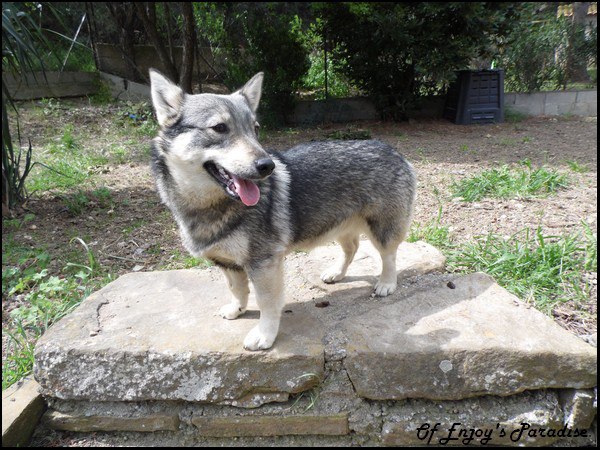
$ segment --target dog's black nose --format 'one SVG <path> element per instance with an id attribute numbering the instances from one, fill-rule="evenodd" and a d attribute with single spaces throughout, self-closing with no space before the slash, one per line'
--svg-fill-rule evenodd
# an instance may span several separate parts
<path id="1" fill-rule="evenodd" d="M 255 166 L 260 176 L 265 177 L 271 174 L 275 168 L 275 164 L 272 159 L 268 158 L 263 158 L 261 159 L 260 159 L 255 162 Z"/>

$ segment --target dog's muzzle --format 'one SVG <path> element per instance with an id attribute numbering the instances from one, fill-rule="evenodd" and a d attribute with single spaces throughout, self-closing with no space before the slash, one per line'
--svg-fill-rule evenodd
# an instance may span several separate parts
<path id="1" fill-rule="evenodd" d="M 271 175 L 275 167 L 273 160 L 269 158 L 261 158 L 254 163 L 257 174 L 257 177 L 252 179 L 244 178 L 236 175 L 219 166 L 213 162 L 209 162 L 204 165 L 205 168 L 224 189 L 229 196 L 240 201 L 247 206 L 253 206 L 257 204 L 260 199 L 260 189 L 254 180 L 266 178 L 267 176 Z"/>

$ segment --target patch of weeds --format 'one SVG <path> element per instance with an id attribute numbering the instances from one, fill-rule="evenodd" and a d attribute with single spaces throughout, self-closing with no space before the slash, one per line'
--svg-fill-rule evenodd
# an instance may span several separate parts
<path id="1" fill-rule="evenodd" d="M 62 200 L 67 210 L 71 215 L 76 216 L 81 214 L 88 206 L 90 201 L 87 195 L 83 191 L 79 190 L 72 194 L 62 196 Z"/>
<path id="2" fill-rule="evenodd" d="M 473 155 L 477 154 L 477 150 L 473 149 L 472 149 L 466 144 L 462 144 L 460 147 L 460 151 L 467 154 Z"/>
<path id="3" fill-rule="evenodd" d="M 446 249 L 451 247 L 451 243 L 449 227 L 441 224 L 442 209 L 441 205 L 438 210 L 438 216 L 425 224 L 413 223 L 407 241 L 409 242 L 424 241 L 440 249 Z"/>
<path id="4" fill-rule="evenodd" d="M 44 116 L 54 116 L 59 114 L 61 110 L 61 104 L 59 99 L 53 98 L 42 98 L 40 101 L 42 112 Z"/>
<path id="5" fill-rule="evenodd" d="M 163 267 L 159 270 L 187 269 L 192 268 L 206 268 L 210 267 L 214 265 L 211 261 L 201 258 L 197 258 L 187 253 L 183 253 L 179 250 L 175 250 L 170 258 L 170 261 Z"/>
<path id="6" fill-rule="evenodd" d="M 95 200 L 98 205 L 102 208 L 110 208 L 114 207 L 114 202 L 111 190 L 106 187 L 102 186 L 92 191 L 91 194 Z"/>
<path id="7" fill-rule="evenodd" d="M 451 188 L 453 197 L 459 197 L 468 202 L 478 201 L 485 197 L 492 198 L 529 198 L 538 196 L 554 194 L 560 189 L 568 185 L 567 176 L 552 169 L 547 169 L 543 167 L 533 170 L 530 161 L 526 160 L 521 163 L 521 168 L 513 169 L 506 165 L 496 169 L 486 170 L 479 174 L 452 184 Z"/>
<path id="8" fill-rule="evenodd" d="M 527 302 L 534 304 L 536 308 L 549 315 L 559 303 L 574 300 L 579 303 L 589 301 L 590 286 L 585 280 L 585 273 L 597 271 L 597 237 L 585 223 L 583 231 L 577 234 L 562 235 L 556 236 L 544 235 L 540 227 L 535 230 L 525 229 L 507 238 L 492 233 L 482 236 L 448 253 L 447 268 L 452 271 L 465 272 L 482 271 L 494 277 L 496 281 L 510 292 Z"/>
<path id="9" fill-rule="evenodd" d="M 567 161 L 567 164 L 572 171 L 576 173 L 584 173 L 589 171 L 587 164 L 581 164 L 574 160 L 569 160 L 571 161 Z"/>
<path id="10" fill-rule="evenodd" d="M 70 312 L 92 292 L 112 280 L 110 275 L 102 274 L 98 263 L 93 253 L 83 240 L 75 238 L 85 251 L 85 262 L 69 262 L 60 273 L 52 274 L 49 268 L 50 256 L 45 250 L 37 254 L 30 249 L 28 253 L 24 253 L 16 246 L 7 249 L 3 248 L 3 260 L 2 281 L 3 301 L 10 311 L 8 320 L 3 320 L 3 335 L 8 337 L 6 350 L 3 354 L 3 390 L 31 372 L 33 365 L 33 351 L 35 342 L 49 326 Z"/>
<path id="11" fill-rule="evenodd" d="M 90 104 L 98 106 L 105 105 L 112 103 L 114 99 L 110 88 L 107 82 L 103 81 L 99 76 L 95 82 L 97 89 L 95 93 L 89 96 Z"/>
<path id="12" fill-rule="evenodd" d="M 63 129 L 62 134 L 58 140 L 48 145 L 47 152 L 38 154 L 38 161 L 27 180 L 27 188 L 29 192 L 40 191 L 47 191 L 53 189 L 65 189 L 75 186 L 80 186 L 96 172 L 96 168 L 107 162 L 105 157 L 89 152 L 85 152 L 79 140 L 75 135 L 74 127 L 70 124 Z"/>
<path id="13" fill-rule="evenodd" d="M 517 145 L 517 141 L 515 140 L 517 139 L 504 137 L 499 140 L 499 145 L 509 147 Z"/>
<path id="14" fill-rule="evenodd" d="M 13 219 L 3 219 L 3 228 L 6 227 L 7 231 L 15 231 L 19 230 L 26 224 L 34 220 L 36 216 L 30 213 L 25 213 L 22 219 L 17 218 Z"/>
<path id="15" fill-rule="evenodd" d="M 299 393 L 296 399 L 288 409 L 291 410 L 303 399 L 307 399 L 306 403 L 307 403 L 306 407 L 303 410 L 303 412 L 307 412 L 314 407 L 319 397 L 319 393 L 318 386 L 316 386 L 312 389 Z M 309 378 L 314 379 L 314 383 L 318 385 L 320 377 L 314 373 L 307 373 L 297 377 L 297 379 L 305 378 Z"/>
<path id="16" fill-rule="evenodd" d="M 504 121 L 510 123 L 517 123 L 521 122 L 525 120 L 529 117 L 527 114 L 517 111 L 511 108 L 505 108 L 504 115 Z"/>
<path id="17" fill-rule="evenodd" d="M 143 227 L 147 222 L 147 220 L 143 219 L 135 219 L 137 220 L 132 220 L 130 224 L 123 228 L 122 233 L 123 231 L 124 235 L 128 236 L 134 231 L 139 228 Z"/>
<path id="18" fill-rule="evenodd" d="M 110 145 L 109 153 L 112 158 L 119 164 L 123 164 L 129 161 L 130 151 L 122 145 L 114 143 Z"/>
<path id="19" fill-rule="evenodd" d="M 140 102 L 136 103 L 132 102 L 125 102 L 119 110 L 117 114 L 117 122 L 119 125 L 133 128 L 138 136 L 154 137 L 157 133 L 158 129 L 158 125 L 154 117 L 152 108 L 148 102 Z"/>

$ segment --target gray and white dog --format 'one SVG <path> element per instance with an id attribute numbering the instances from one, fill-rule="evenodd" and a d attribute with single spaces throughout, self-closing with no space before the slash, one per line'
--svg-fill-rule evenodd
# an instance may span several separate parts
<path id="1" fill-rule="evenodd" d="M 244 347 L 249 350 L 269 349 L 277 337 L 284 300 L 283 260 L 286 254 L 296 249 L 305 249 L 334 240 L 341 244 L 344 256 L 320 276 L 325 283 L 332 283 L 342 279 L 358 248 L 360 234 L 365 233 L 381 254 L 382 272 L 375 287 L 376 296 L 387 296 L 397 288 L 397 276 L 395 263 L 397 249 L 409 230 L 416 188 L 416 179 L 411 165 L 391 146 L 375 140 L 362 141 L 312 142 L 299 145 L 283 152 L 267 152 L 258 141 L 258 125 L 256 114 L 261 95 L 263 74 L 259 72 L 239 90 L 230 95 L 203 94 L 189 95 L 158 72 L 150 70 L 151 94 L 160 130 L 153 142 L 152 166 L 160 196 L 172 212 L 178 224 L 184 246 L 192 255 L 207 258 L 222 268 L 233 295 L 231 303 L 222 307 L 219 312 L 225 319 L 235 319 L 246 311 L 249 293 L 249 279 L 253 283 L 260 312 L 259 322 L 244 339 Z"/>

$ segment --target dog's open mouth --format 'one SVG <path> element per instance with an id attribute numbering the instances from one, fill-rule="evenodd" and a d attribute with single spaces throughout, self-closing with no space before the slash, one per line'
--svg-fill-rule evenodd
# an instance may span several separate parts
<path id="1" fill-rule="evenodd" d="M 246 206 L 253 206 L 257 204 L 260 198 L 260 190 L 256 183 L 251 180 L 239 177 L 227 171 L 223 168 L 211 162 L 205 164 L 206 170 L 222 185 L 226 193 L 233 198 L 241 200 Z"/>

